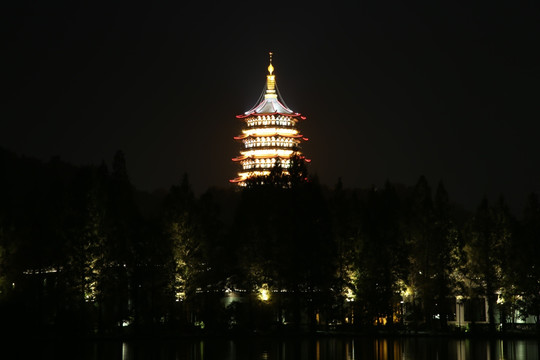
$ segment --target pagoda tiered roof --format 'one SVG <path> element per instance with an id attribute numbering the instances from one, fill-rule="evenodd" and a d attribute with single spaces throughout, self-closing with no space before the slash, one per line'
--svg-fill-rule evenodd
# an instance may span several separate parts
<path id="1" fill-rule="evenodd" d="M 275 112 L 265 113 L 259 113 L 251 110 L 253 110 L 257 108 L 257 107 L 253 108 L 253 109 L 248 111 L 243 114 L 239 115 L 236 115 L 236 118 L 242 119 L 250 116 L 265 115 L 278 115 L 292 117 L 298 117 L 302 120 L 304 120 L 307 118 L 299 113 L 294 112 L 290 113 Z M 264 103 L 266 101 L 264 100 L 257 106 L 258 106 Z"/>
<path id="2" fill-rule="evenodd" d="M 246 181 L 253 178 L 268 176 L 271 169 L 281 163 L 281 173 L 286 176 L 290 175 L 287 169 L 293 165 L 291 159 L 298 157 L 301 161 L 310 162 L 310 160 L 305 158 L 300 151 L 301 142 L 309 139 L 300 134 L 296 126 L 300 120 L 305 120 L 305 117 L 286 106 L 278 91 L 272 63 L 272 53 L 270 53 L 270 62 L 265 89 L 256 104 L 251 109 L 236 117 L 245 123 L 242 133 L 234 138 L 244 144 L 245 151 L 241 151 L 239 156 L 232 159 L 233 162 L 239 162 L 244 171 L 239 173 L 237 178 L 229 181 L 246 187 Z"/>
<path id="3" fill-rule="evenodd" d="M 241 115 L 235 116 L 238 118 L 244 118 L 255 115 L 279 115 L 291 117 L 301 117 L 302 120 L 306 118 L 295 112 L 286 106 L 277 89 L 277 85 L 275 79 L 275 75 L 273 74 L 274 68 L 271 61 L 271 52 L 270 54 L 270 64 L 268 68 L 267 82 L 263 94 L 265 96 L 261 96 L 260 101 L 252 108 Z"/>
<path id="4" fill-rule="evenodd" d="M 264 98 L 260 103 L 251 109 L 246 112 L 242 115 L 236 116 L 238 117 L 243 116 L 241 117 L 246 117 L 250 115 L 261 115 L 276 114 L 286 116 L 294 116 L 292 117 L 300 116 L 300 114 L 293 111 L 284 105 L 276 98 Z"/>
<path id="5" fill-rule="evenodd" d="M 253 137 L 254 138 L 259 137 L 280 136 L 288 138 L 302 138 L 307 141 L 307 138 L 304 138 L 303 135 L 299 134 L 285 134 L 278 132 L 274 132 L 276 133 L 253 134 L 244 134 L 237 136 L 234 137 L 235 140 L 241 140 L 245 139 L 249 137 Z"/>

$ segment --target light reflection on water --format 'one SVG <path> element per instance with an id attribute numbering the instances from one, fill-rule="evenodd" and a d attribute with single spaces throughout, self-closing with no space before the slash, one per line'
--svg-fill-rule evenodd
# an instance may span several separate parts
<path id="1" fill-rule="evenodd" d="M 114 341 L 59 342 L 40 342 L 27 347 L 30 351 L 23 354 L 22 358 L 56 359 L 121 360 L 156 359 L 197 360 L 374 360 L 526 360 L 539 359 L 540 342 L 536 340 L 484 340 L 456 339 L 439 337 L 427 338 L 344 338 L 334 337 L 306 338 L 292 337 L 290 338 L 255 338 L 228 340 L 224 339 L 209 339 L 203 340 L 189 339 L 154 341 L 145 340 L 120 342 Z"/>
<path id="2" fill-rule="evenodd" d="M 125 342 L 123 342 L 122 345 L 122 360 L 126 360 L 130 359 L 129 349 L 129 345 Z"/>

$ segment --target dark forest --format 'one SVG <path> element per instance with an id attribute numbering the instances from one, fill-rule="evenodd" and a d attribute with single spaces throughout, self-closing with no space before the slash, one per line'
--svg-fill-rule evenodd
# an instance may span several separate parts
<path id="1" fill-rule="evenodd" d="M 347 189 L 338 178 L 334 187 L 322 186 L 314 175 L 287 188 L 271 183 L 239 189 L 235 187 L 211 188 L 199 196 L 193 193 L 187 174 L 169 189 L 150 193 L 136 190 L 130 181 L 124 153 L 117 152 L 110 168 L 103 165 L 74 166 L 57 158 L 45 161 L 24 157 L 0 148 L 0 307 L 1 327 L 13 333 L 77 334 L 82 335 L 265 333 L 295 331 L 408 332 L 515 331 L 528 317 L 531 330 L 539 331 L 540 299 L 540 203 L 537 195 L 531 193 L 521 214 L 512 213 L 502 197 L 494 201 L 485 199 L 471 212 L 452 201 L 442 182 L 432 185 L 421 174 L 414 187 L 388 182 L 383 186 L 366 189 Z M 457 324 L 457 312 L 463 302 L 467 324 Z"/>

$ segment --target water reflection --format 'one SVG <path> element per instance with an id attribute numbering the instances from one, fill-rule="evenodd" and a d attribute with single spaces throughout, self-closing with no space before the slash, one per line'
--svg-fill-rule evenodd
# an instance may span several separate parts
<path id="1" fill-rule="evenodd" d="M 129 354 L 129 347 L 127 343 L 125 342 L 123 342 L 122 345 L 122 360 L 128 360 L 130 359 Z"/>
<path id="2" fill-rule="evenodd" d="M 447 360 L 528 360 L 539 359 L 540 342 L 536 340 L 476 340 L 435 337 L 431 338 L 345 338 L 331 337 L 309 338 L 297 337 L 285 338 L 254 338 L 237 339 L 208 339 L 204 340 L 188 339 L 153 341 L 127 341 L 121 342 L 111 341 L 93 342 L 43 342 L 26 347 L 28 352 L 23 354 L 22 358 L 56 359 L 120 360 L 154 359 L 203 360 L 382 360 L 430 360 L 434 359 Z"/>

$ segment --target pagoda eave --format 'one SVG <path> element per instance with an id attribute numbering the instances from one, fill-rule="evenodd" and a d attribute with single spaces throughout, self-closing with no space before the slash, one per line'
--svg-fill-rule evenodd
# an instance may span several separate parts
<path id="1" fill-rule="evenodd" d="M 275 154 L 271 155 L 262 155 L 256 156 L 258 155 L 243 156 L 232 158 L 232 161 L 236 162 L 240 161 L 258 159 L 271 159 L 275 158 L 284 159 L 289 159 L 294 156 L 293 155 L 293 154 L 288 155 L 280 154 L 282 155 Z M 310 162 L 312 160 L 306 159 L 305 160 L 306 162 Z"/>
<path id="2" fill-rule="evenodd" d="M 284 134 L 277 132 L 276 133 L 264 134 L 257 134 L 243 135 L 235 136 L 234 139 L 237 140 L 243 140 L 247 138 L 257 138 L 261 137 L 280 136 L 286 138 L 294 138 L 296 139 L 301 138 L 307 142 L 308 138 L 304 138 L 303 135 L 299 134 L 295 135 L 289 134 Z"/>
<path id="3" fill-rule="evenodd" d="M 279 112 L 267 113 L 258 113 L 252 112 L 252 113 L 237 115 L 236 114 L 236 118 L 241 119 L 243 119 L 252 116 L 259 116 L 278 115 L 292 117 L 298 117 L 303 120 L 307 119 L 305 118 L 307 117 L 303 116 L 299 113 L 283 113 Z"/>

